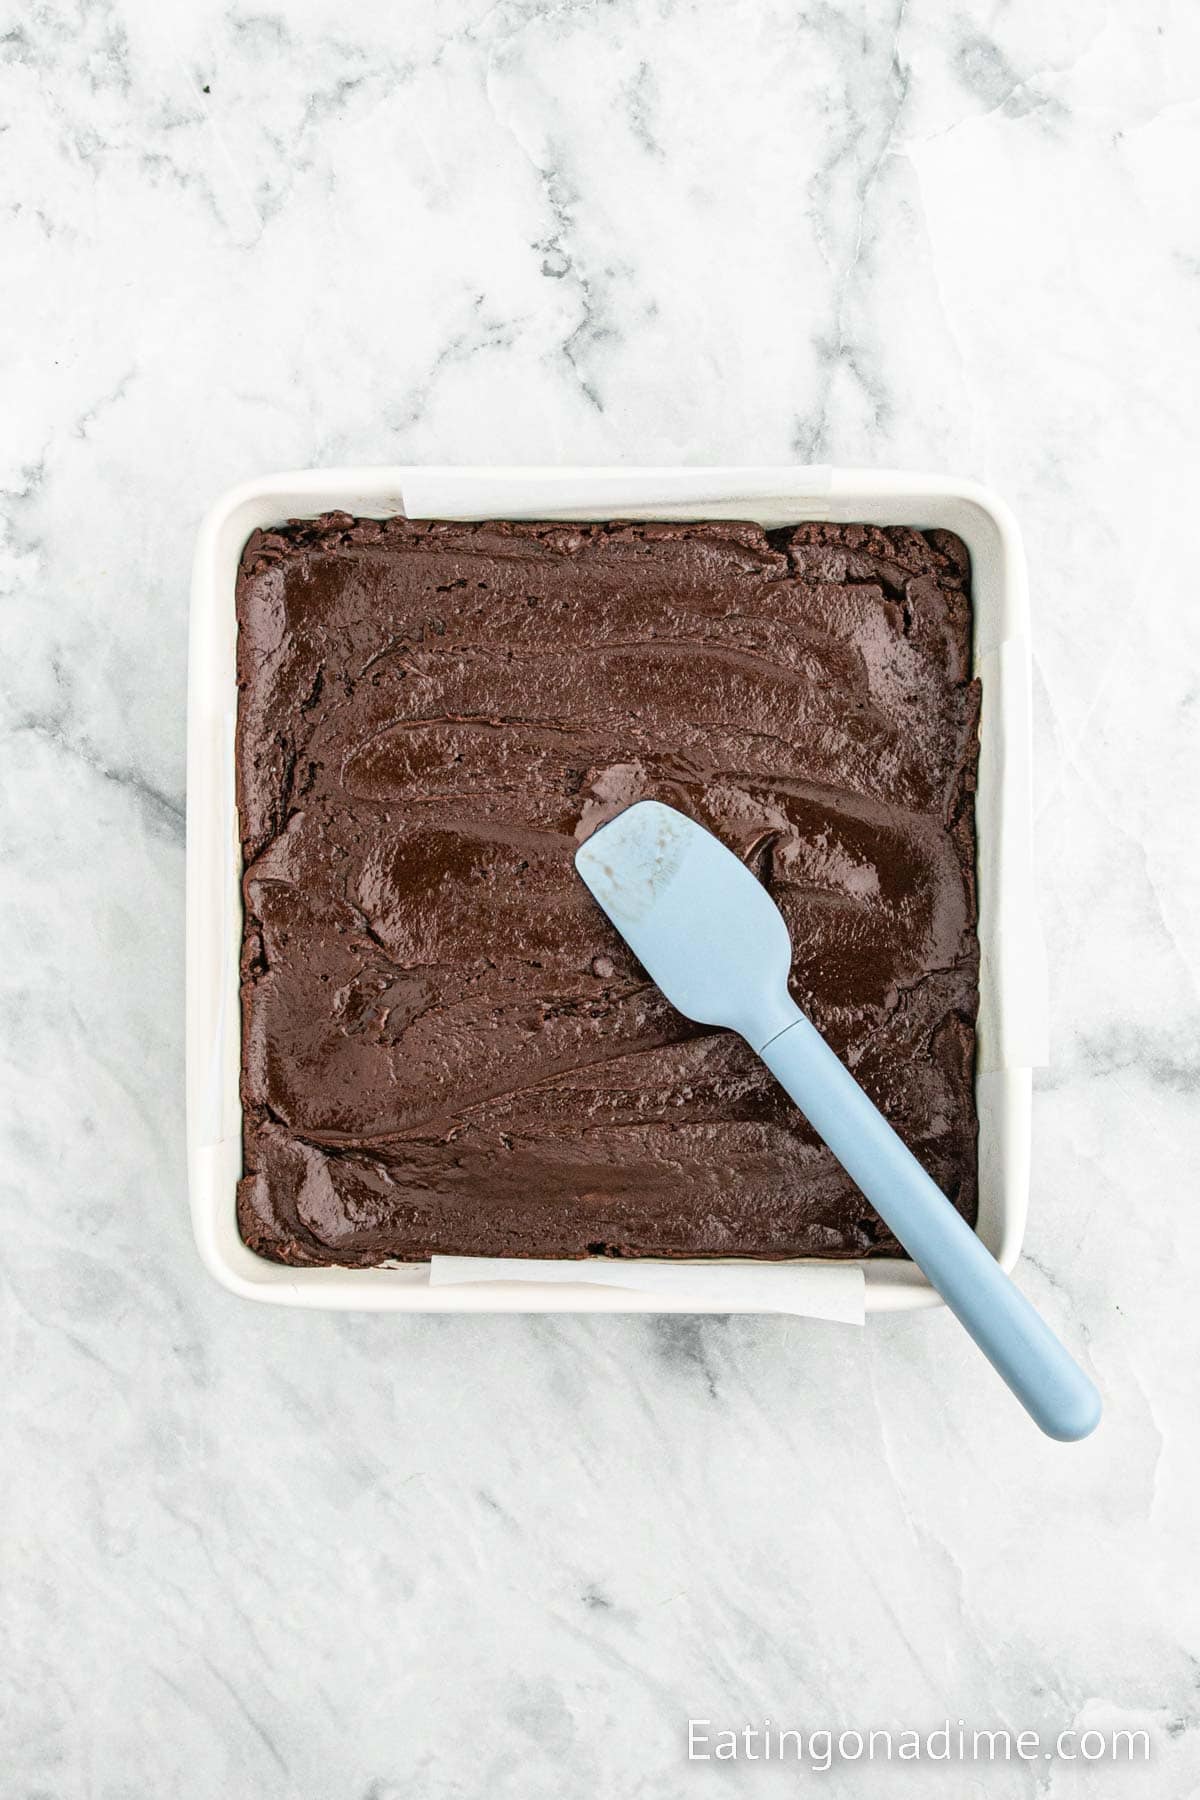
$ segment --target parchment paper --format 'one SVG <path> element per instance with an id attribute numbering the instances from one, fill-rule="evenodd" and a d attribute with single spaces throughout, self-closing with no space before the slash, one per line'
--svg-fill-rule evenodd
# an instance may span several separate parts
<path id="1" fill-rule="evenodd" d="M 434 1257 L 430 1266 L 430 1286 L 517 1282 L 594 1285 L 698 1303 L 707 1310 L 715 1305 L 739 1312 L 784 1313 L 862 1326 L 865 1313 L 865 1278 L 860 1268 L 841 1264 L 660 1263 L 648 1260 L 593 1259 L 578 1261 Z"/>

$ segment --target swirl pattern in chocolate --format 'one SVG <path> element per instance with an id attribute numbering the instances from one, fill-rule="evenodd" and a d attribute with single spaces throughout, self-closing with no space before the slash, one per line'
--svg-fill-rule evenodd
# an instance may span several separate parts
<path id="1" fill-rule="evenodd" d="M 335 514 L 251 537 L 239 573 L 237 782 L 245 869 L 242 961 L 244 1168 L 237 1205 L 244 1241 L 280 1262 L 367 1265 L 444 1253 L 535 1256 L 858 1257 L 900 1253 L 871 1208 L 743 1042 L 682 1020 L 645 977 L 573 872 L 572 851 L 587 832 L 639 797 L 663 798 L 713 828 L 769 885 L 793 932 L 793 993 L 942 1187 L 971 1220 L 977 1203 L 974 1035 L 978 981 L 973 822 L 979 690 L 970 673 L 969 565 L 963 545 L 948 533 L 813 524 L 773 533 L 749 524 L 553 525 L 380 522 Z"/>

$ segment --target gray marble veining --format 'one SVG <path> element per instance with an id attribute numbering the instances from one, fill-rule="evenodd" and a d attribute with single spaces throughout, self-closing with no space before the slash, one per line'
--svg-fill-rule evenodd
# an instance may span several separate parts
<path id="1" fill-rule="evenodd" d="M 1186 1800 L 1200 1787 L 1196 1523 L 1198 903 L 1195 815 L 1200 629 L 1192 551 L 1200 393 L 1200 22 L 1193 7 L 917 0 L 443 0 L 404 7 L 45 0 L 0 22 L 0 1006 L 4 1413 L 0 1792 L 25 1800 L 292 1800 L 705 1794 L 796 1782 L 795 1771 L 686 1761 L 687 1717 L 822 1726 L 1148 1727 L 1154 1770 L 1105 1770 L 1096 1782 Z M 944 1316 L 874 1322 L 864 1334 L 786 1320 L 405 1319 L 291 1315 L 234 1301 L 202 1275 L 188 1235 L 182 1145 L 183 750 L 188 562 L 199 514 L 232 481 L 274 467 L 383 461 L 765 462 L 799 458 L 975 473 L 1007 495 L 1025 528 L 1035 596 L 1040 888 L 1052 970 L 1054 1060 L 1036 1084 L 1033 1210 L 1021 1280 L 1105 1389 L 1107 1425 L 1077 1449 L 1042 1443 Z M 1002 1769 L 839 1766 L 808 1778 L 830 1794 L 1000 1793 L 1068 1800 L 1092 1775 L 1052 1759 Z"/>

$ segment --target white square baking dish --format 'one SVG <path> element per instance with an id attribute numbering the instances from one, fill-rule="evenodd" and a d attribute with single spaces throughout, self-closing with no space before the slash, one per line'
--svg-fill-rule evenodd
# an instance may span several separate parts
<path id="1" fill-rule="evenodd" d="M 733 1311 L 738 1307 L 577 1283 L 430 1286 L 427 1265 L 362 1270 L 282 1267 L 245 1247 L 235 1221 L 235 1185 L 241 1171 L 239 953 L 241 860 L 234 785 L 236 569 L 251 531 L 334 509 L 361 516 L 543 519 L 738 518 L 773 527 L 808 520 L 899 524 L 956 531 L 971 553 L 975 671 L 983 682 L 980 774 L 976 818 L 982 958 L 976 1086 L 979 1116 L 980 1235 L 1007 1269 L 1019 1255 L 1028 1202 L 1032 1068 L 1045 1060 L 1045 968 L 1036 916 L 1032 871 L 1030 667 L 1027 577 L 1019 533 L 1004 502 L 974 483 L 931 475 L 826 468 L 498 469 L 392 467 L 311 471 L 268 476 L 230 490 L 208 513 L 198 537 L 192 586 L 189 661 L 187 849 L 187 1093 L 190 1202 L 197 1245 L 205 1265 L 226 1288 L 247 1298 L 294 1305 L 396 1311 L 618 1312 Z M 941 1304 L 918 1270 L 903 1260 L 865 1260 L 866 1306 L 871 1313 Z"/>

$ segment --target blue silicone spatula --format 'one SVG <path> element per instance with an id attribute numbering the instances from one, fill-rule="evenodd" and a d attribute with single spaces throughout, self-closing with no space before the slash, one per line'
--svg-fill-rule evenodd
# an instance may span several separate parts
<path id="1" fill-rule="evenodd" d="M 787 992 L 792 953 L 788 929 L 773 900 L 751 872 L 711 833 L 669 806 L 648 800 L 634 805 L 594 833 L 575 855 L 576 869 L 600 906 L 671 1004 L 696 1022 L 734 1030 L 746 1040 L 791 1097 L 1042 1430 L 1059 1440 L 1079 1440 L 1094 1430 L 1102 1411 L 1098 1391 L 940 1190 Z"/>

